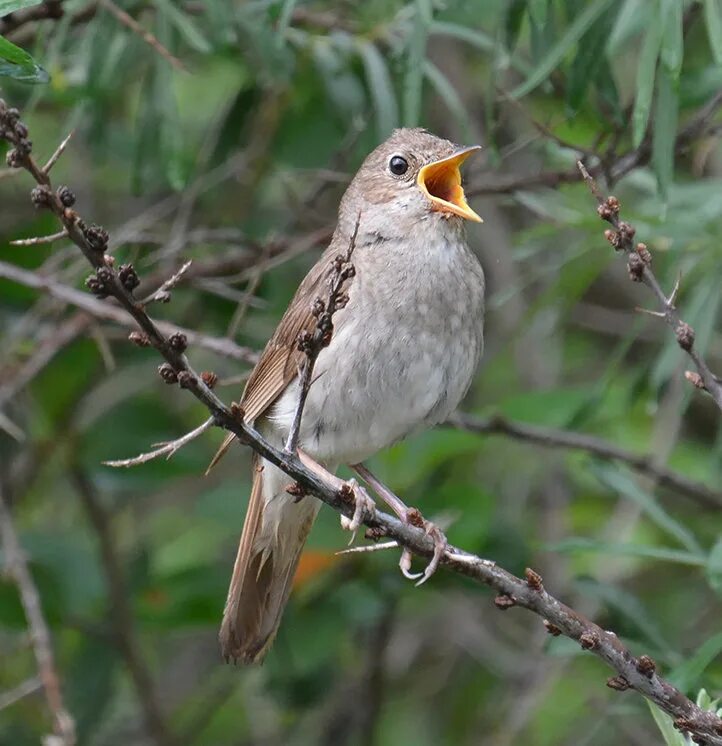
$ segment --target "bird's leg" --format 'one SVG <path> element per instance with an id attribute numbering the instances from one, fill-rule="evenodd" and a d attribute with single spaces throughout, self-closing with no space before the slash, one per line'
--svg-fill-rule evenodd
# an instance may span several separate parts
<path id="1" fill-rule="evenodd" d="M 341 514 L 341 526 L 352 533 L 350 544 L 354 541 L 356 534 L 366 517 L 374 516 L 376 507 L 374 502 L 365 489 L 358 484 L 355 479 L 345 481 L 328 471 L 325 467 L 299 448 L 297 452 L 299 458 L 304 465 L 322 479 L 330 484 L 338 491 L 344 492 L 354 504 L 354 512 L 351 519 Z"/>
<path id="2" fill-rule="evenodd" d="M 402 574 L 409 579 L 418 580 L 417 586 L 426 582 L 436 571 L 441 560 L 448 548 L 448 541 L 443 532 L 433 523 L 423 518 L 422 514 L 415 508 L 406 506 L 403 501 L 374 475 L 368 469 L 364 464 L 359 463 L 350 466 L 392 510 L 402 521 L 423 529 L 432 538 L 434 545 L 434 550 L 432 558 L 423 573 L 410 573 L 412 555 L 409 549 L 403 549 L 399 564 Z"/>

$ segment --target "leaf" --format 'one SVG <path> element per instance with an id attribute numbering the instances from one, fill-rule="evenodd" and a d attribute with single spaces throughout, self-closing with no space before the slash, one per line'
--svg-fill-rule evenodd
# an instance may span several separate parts
<path id="1" fill-rule="evenodd" d="M 632 114 L 633 136 L 633 146 L 638 147 L 641 143 L 645 134 L 650 111 L 655 78 L 656 65 L 662 38 L 662 21 L 658 14 L 653 14 L 650 20 L 650 25 L 645 35 L 638 63 L 636 82 L 637 95 L 636 95 Z"/>
<path id="2" fill-rule="evenodd" d="M 612 556 L 623 556 L 654 559 L 662 561 L 667 561 L 688 566 L 705 567 L 705 559 L 697 554 L 665 547 L 644 545 L 628 543 L 624 544 L 577 537 L 571 537 L 554 544 L 545 546 L 547 550 L 567 553 L 576 552 L 597 552 Z"/>
<path id="3" fill-rule="evenodd" d="M 722 651 L 722 632 L 719 632 L 701 644 L 693 655 L 678 666 L 671 672 L 669 678 L 672 683 L 683 692 L 687 692 L 695 686 L 707 667 Z"/>
<path id="4" fill-rule="evenodd" d="M 430 0 L 416 0 L 415 7 L 414 21 L 408 47 L 407 67 L 404 84 L 404 126 L 416 126 L 420 120 L 422 99 L 423 65 L 429 28 L 433 19 L 433 12 Z"/>
<path id="5" fill-rule="evenodd" d="M 189 15 L 179 10 L 171 0 L 154 0 L 155 4 L 175 27 L 181 35 L 192 48 L 202 53 L 207 53 L 211 51 L 211 46 L 209 42 L 199 30 L 194 22 Z"/>
<path id="6" fill-rule="evenodd" d="M 47 72 L 34 61 L 32 57 L 23 50 L 0 35 L 0 76 L 9 77 L 22 82 L 31 83 L 47 83 L 50 78 Z"/>
<path id="7" fill-rule="evenodd" d="M 398 106 L 390 75 L 385 61 L 375 45 L 369 41 L 363 40 L 359 42 L 359 51 L 364 67 L 367 82 L 375 110 L 377 134 L 380 140 L 386 139 L 398 122 Z"/>
<path id="8" fill-rule="evenodd" d="M 661 59 L 664 66 L 674 79 L 678 79 L 682 64 L 683 56 L 683 3 L 678 0 L 661 0 L 660 13 L 665 20 L 663 35 L 661 45 Z"/>
<path id="9" fill-rule="evenodd" d="M 648 0 L 626 0 L 620 11 L 617 13 L 614 26 L 609 36 L 607 46 L 607 53 L 611 56 L 615 56 L 632 37 L 642 31 L 650 23 L 649 18 L 657 12 L 654 4 Z"/>
<path id="10" fill-rule="evenodd" d="M 708 556 L 706 566 L 706 571 L 708 580 L 713 589 L 720 595 L 722 595 L 722 537 L 715 543 Z"/>
<path id="11" fill-rule="evenodd" d="M 659 191 L 662 199 L 666 201 L 670 186 L 674 177 L 675 144 L 676 138 L 679 106 L 677 92 L 678 81 L 673 80 L 668 70 L 662 67 L 657 77 L 657 97 L 655 111 L 652 151 L 652 162 L 657 178 Z"/>
<path id="12" fill-rule="evenodd" d="M 722 15 L 720 9 L 719 0 L 704 0 L 704 10 L 707 33 L 710 47 L 714 61 L 718 65 L 722 65 Z"/>
<path id="13" fill-rule="evenodd" d="M 652 522 L 684 546 L 688 551 L 697 556 L 704 556 L 704 552 L 691 532 L 663 509 L 653 495 L 641 488 L 620 466 L 604 465 L 591 465 L 590 469 L 601 482 L 613 490 L 633 501 L 642 508 Z"/>
<path id="14" fill-rule="evenodd" d="M 464 105 L 452 84 L 434 64 L 427 59 L 424 63 L 424 74 L 436 92 L 442 99 L 448 108 L 453 117 L 462 131 L 464 139 L 469 139 L 470 134 L 470 121 Z"/>
<path id="15" fill-rule="evenodd" d="M 591 3 L 575 18 L 562 37 L 547 53 L 545 57 L 536 67 L 535 71 L 528 77 L 526 81 L 516 88 L 510 94 L 512 98 L 521 98 L 533 90 L 545 80 L 558 65 L 598 18 L 607 10 L 614 0 L 596 0 Z"/>
<path id="16" fill-rule="evenodd" d="M 653 718 L 664 739 L 666 746 L 687 746 L 687 742 L 685 736 L 679 731 L 674 728 L 672 719 L 649 700 L 645 700 L 649 708 Z"/>
<path id="17" fill-rule="evenodd" d="M 572 63 L 568 78 L 567 93 L 567 106 L 572 114 L 576 113 L 583 103 L 585 94 L 590 84 L 594 81 L 601 66 L 605 59 L 604 51 L 610 29 L 612 14 L 608 13 L 588 30 L 580 41 L 577 53 Z"/>
<path id="18" fill-rule="evenodd" d="M 525 13 L 527 8 L 527 4 L 526 0 L 511 0 L 508 6 L 505 18 L 504 29 L 505 44 L 510 51 L 514 49 L 520 34 Z"/>
<path id="19" fill-rule="evenodd" d="M 44 0 L 0 0 L 0 18 L 19 10 L 37 5 Z"/>

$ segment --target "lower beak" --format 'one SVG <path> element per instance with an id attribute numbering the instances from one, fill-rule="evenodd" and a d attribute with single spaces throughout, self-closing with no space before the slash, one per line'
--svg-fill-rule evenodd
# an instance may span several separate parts
<path id="1" fill-rule="evenodd" d="M 419 172 L 417 179 L 418 186 L 432 204 L 432 209 L 457 215 L 463 218 L 476 222 L 483 222 L 482 218 L 467 204 L 461 182 L 460 165 L 473 153 L 480 150 L 480 146 L 472 146 L 463 149 L 445 158 L 426 165 Z"/>

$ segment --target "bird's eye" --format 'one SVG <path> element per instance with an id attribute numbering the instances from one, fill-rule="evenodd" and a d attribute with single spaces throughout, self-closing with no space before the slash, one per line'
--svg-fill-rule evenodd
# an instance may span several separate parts
<path id="1" fill-rule="evenodd" d="M 408 169 L 408 163 L 406 159 L 401 156 L 395 155 L 390 159 L 389 166 L 391 173 L 395 175 L 400 176 L 406 173 Z"/>

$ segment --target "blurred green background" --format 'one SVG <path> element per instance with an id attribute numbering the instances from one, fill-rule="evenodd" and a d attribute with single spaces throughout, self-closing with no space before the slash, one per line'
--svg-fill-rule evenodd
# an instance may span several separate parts
<path id="1" fill-rule="evenodd" d="M 40 4 L 62 18 L 27 20 L 21 11 L 0 20 L 0 30 L 50 75 L 47 84 L 0 78 L 3 99 L 21 108 L 41 163 L 71 129 L 75 135 L 52 177 L 75 190 L 80 215 L 107 227 L 117 261 L 132 261 L 149 289 L 191 258 L 193 266 L 168 305 L 153 306 L 153 315 L 258 351 L 272 332 L 299 281 L 325 245 L 343 188 L 367 152 L 399 125 L 421 125 L 460 143 L 483 143 L 483 155 L 467 165 L 467 195 L 486 223 L 469 229 L 469 240 L 485 266 L 489 286 L 486 354 L 463 411 L 594 434 L 709 486 L 722 506 L 722 420 L 712 402 L 682 378 L 689 363 L 662 322 L 634 311 L 653 302 L 605 242 L 592 198 L 574 168 L 581 157 L 622 202 L 623 215 L 652 250 L 655 272 L 668 290 L 682 272 L 679 305 L 713 369 L 722 370 L 719 303 L 722 274 L 721 3 L 674 0 L 434 0 L 344 2 L 56 0 Z M 246 670 L 221 664 L 216 636 L 249 489 L 248 453 L 240 448 L 206 479 L 202 472 L 224 434 L 212 431 L 167 460 L 119 471 L 100 464 L 105 460 L 133 456 L 197 426 L 207 416 L 193 398 L 159 381 L 157 353 L 127 344 L 127 330 L 7 278 L 7 265 L 33 270 L 84 293 L 85 263 L 71 244 L 11 247 L 9 240 L 57 231 L 53 218 L 31 207 L 28 175 L 1 171 L 0 181 L 0 485 L 13 513 L 52 631 L 63 689 L 83 746 L 127 744 L 248 746 L 608 745 L 666 743 L 641 696 L 606 689 L 607 668 L 568 640 L 548 637 L 539 618 L 521 610 L 497 611 L 487 591 L 443 570 L 419 590 L 399 576 L 396 552 L 336 557 L 348 540 L 332 510 L 324 508 L 311 537 L 277 642 L 263 667 Z M 447 427 L 410 439 L 374 459 L 371 467 L 410 503 L 447 526 L 450 541 L 519 573 L 531 564 L 551 592 L 621 636 L 636 654 L 647 653 L 689 695 L 722 693 L 722 554 L 720 509 L 641 477 L 622 463 Z M 0 578 L 0 744 L 34 745 L 51 727 L 41 690 L 8 706 L 1 695 L 36 675 L 17 589 Z M 191 346 L 195 369 L 214 370 L 225 401 L 238 398 L 249 364 Z M 149 45 L 116 13 L 120 7 L 155 38 Z"/>

